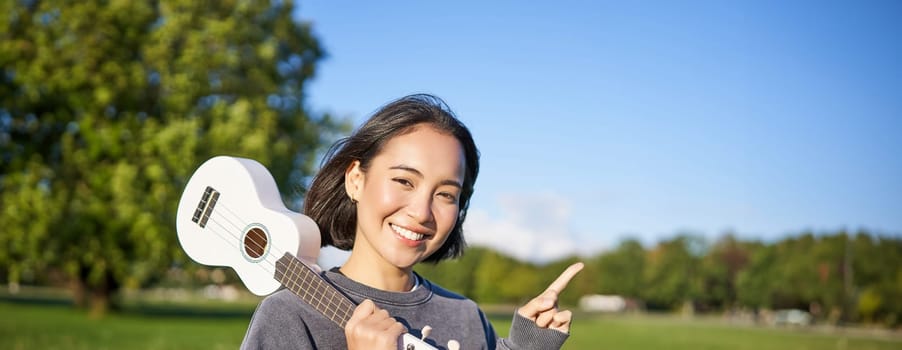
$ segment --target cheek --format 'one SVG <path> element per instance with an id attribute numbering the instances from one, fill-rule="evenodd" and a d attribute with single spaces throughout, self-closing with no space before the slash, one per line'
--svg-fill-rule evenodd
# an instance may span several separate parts
<path id="1" fill-rule="evenodd" d="M 387 185 L 379 186 L 375 188 L 372 194 L 377 204 L 378 205 L 383 208 L 389 209 L 389 208 L 393 209 L 402 204 L 404 199 L 403 194 L 395 189 L 392 188 L 390 183 Z"/>
<path id="2" fill-rule="evenodd" d="M 380 220 L 393 214 L 403 207 L 405 200 L 404 194 L 396 189 L 392 188 L 391 184 L 380 185 L 370 184 L 366 189 L 366 206 L 367 216 L 372 220 Z"/>

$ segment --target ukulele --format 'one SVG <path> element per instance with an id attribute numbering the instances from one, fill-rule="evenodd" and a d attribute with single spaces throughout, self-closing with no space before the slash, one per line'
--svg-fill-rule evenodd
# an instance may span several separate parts
<path id="1" fill-rule="evenodd" d="M 284 286 L 308 304 L 343 329 L 357 305 L 337 290 L 308 265 L 315 262 L 320 250 L 320 233 L 316 224 L 311 218 L 285 208 L 273 177 L 265 167 L 255 160 L 224 156 L 217 156 L 206 161 L 196 170 L 187 183 L 179 202 L 176 221 L 177 235 L 182 248 L 190 258 L 201 264 L 211 266 L 226 266 L 234 269 L 248 290 L 259 296 L 267 295 Z M 399 337 L 399 350 L 436 349 L 424 341 L 408 333 Z"/>

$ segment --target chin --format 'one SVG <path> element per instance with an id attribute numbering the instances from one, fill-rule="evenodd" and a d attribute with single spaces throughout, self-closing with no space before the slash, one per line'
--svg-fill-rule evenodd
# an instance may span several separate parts
<path id="1" fill-rule="evenodd" d="M 423 260 L 424 259 L 418 258 L 414 259 L 406 259 L 399 261 L 395 261 L 395 266 L 396 266 L 403 269 L 411 268 Z"/>
<path id="2" fill-rule="evenodd" d="M 418 256 L 406 256 L 402 257 L 397 255 L 396 258 L 391 260 L 391 263 L 395 266 L 402 269 L 406 269 L 411 268 L 426 258 L 426 256 L 422 256 L 416 255 Z"/>

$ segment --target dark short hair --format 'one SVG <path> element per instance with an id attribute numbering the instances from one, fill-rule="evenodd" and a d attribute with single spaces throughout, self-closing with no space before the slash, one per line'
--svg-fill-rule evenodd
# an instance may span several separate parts
<path id="1" fill-rule="evenodd" d="M 366 172 L 373 158 L 379 154 L 386 143 L 394 137 L 411 132 L 417 125 L 426 124 L 441 132 L 454 136 L 461 144 L 465 158 L 465 172 L 460 197 L 458 218 L 446 241 L 439 249 L 423 261 L 433 263 L 460 256 L 466 247 L 462 229 L 479 168 L 479 152 L 470 132 L 464 124 L 458 120 L 444 101 L 437 97 L 425 94 L 417 94 L 404 97 L 385 105 L 376 112 L 350 136 L 337 141 L 329 150 L 325 156 L 320 170 L 313 180 L 310 188 L 306 194 L 304 204 L 305 214 L 313 219 L 320 228 L 322 246 L 330 245 L 343 250 L 350 250 L 353 246 L 356 233 L 356 209 L 345 191 L 345 171 L 355 161 L 359 161 L 361 170 Z"/>

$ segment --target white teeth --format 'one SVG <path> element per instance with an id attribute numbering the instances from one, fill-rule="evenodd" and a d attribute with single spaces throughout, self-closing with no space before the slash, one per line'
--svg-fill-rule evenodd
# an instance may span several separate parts
<path id="1" fill-rule="evenodd" d="M 418 241 L 423 239 L 426 235 L 416 233 L 399 226 L 392 224 L 391 226 L 393 230 L 403 237 L 410 240 Z"/>

